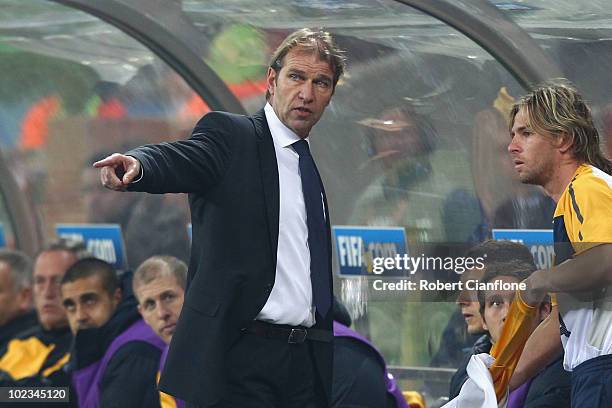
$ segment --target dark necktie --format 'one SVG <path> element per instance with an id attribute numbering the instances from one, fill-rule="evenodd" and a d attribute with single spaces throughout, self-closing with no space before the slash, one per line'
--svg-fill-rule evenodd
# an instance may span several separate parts
<path id="1" fill-rule="evenodd" d="M 323 187 L 315 164 L 310 152 L 308 144 L 304 139 L 291 144 L 299 156 L 299 168 L 306 210 L 308 234 L 308 243 L 310 254 L 310 263 L 313 300 L 317 311 L 321 316 L 325 317 L 331 306 L 331 291 L 330 274 L 328 260 L 328 236 L 324 213 L 323 196 Z"/>

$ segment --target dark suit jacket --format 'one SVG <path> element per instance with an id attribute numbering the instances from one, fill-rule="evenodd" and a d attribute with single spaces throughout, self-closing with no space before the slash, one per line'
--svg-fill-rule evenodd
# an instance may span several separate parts
<path id="1" fill-rule="evenodd" d="M 213 111 L 199 121 L 189 140 L 143 146 L 126 153 L 137 158 L 142 165 L 143 178 L 130 186 L 130 190 L 154 193 L 189 193 L 193 238 L 185 303 L 173 337 L 160 383 L 160 389 L 181 399 L 205 406 L 216 404 L 223 398 L 226 379 L 226 356 L 240 335 L 241 329 L 259 313 L 270 295 L 275 278 L 279 223 L 279 174 L 272 137 L 263 110 L 251 117 Z M 312 342 L 320 385 L 324 388 L 327 402 L 331 394 L 332 347 L 330 343 Z M 328 313 L 327 319 L 317 318 L 316 328 L 332 330 L 332 315 Z M 328 262 L 331 270 L 331 247 Z"/>

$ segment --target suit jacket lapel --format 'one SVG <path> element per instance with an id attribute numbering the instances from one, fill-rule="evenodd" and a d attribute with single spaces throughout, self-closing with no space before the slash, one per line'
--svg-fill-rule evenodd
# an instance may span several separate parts
<path id="1" fill-rule="evenodd" d="M 262 178 L 264 197 L 266 205 L 268 224 L 268 230 L 274 265 L 276 265 L 277 251 L 278 244 L 280 203 L 278 166 L 272 136 L 268 126 L 264 111 L 262 109 L 251 117 L 256 131 L 259 160 Z"/>

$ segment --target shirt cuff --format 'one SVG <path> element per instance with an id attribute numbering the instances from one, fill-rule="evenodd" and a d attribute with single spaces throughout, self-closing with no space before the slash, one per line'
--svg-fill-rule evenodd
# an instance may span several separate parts
<path id="1" fill-rule="evenodd" d="M 144 176 L 144 170 L 142 165 L 139 160 L 140 168 L 140 172 L 138 178 L 129 183 L 132 184 L 134 184 L 139 182 L 140 181 L 141 181 Z M 137 160 L 138 160 L 136 157 L 132 156 L 129 157 L 133 157 Z"/>

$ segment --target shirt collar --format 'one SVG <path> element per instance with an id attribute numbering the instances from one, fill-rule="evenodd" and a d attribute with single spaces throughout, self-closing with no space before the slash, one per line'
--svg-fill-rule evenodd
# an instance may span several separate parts
<path id="1" fill-rule="evenodd" d="M 266 118 L 273 140 L 279 145 L 283 147 L 287 147 L 302 139 L 284 124 L 280 120 L 277 116 L 274 110 L 270 104 L 267 102 L 264 108 Z M 308 143 L 308 138 L 305 139 Z"/>

